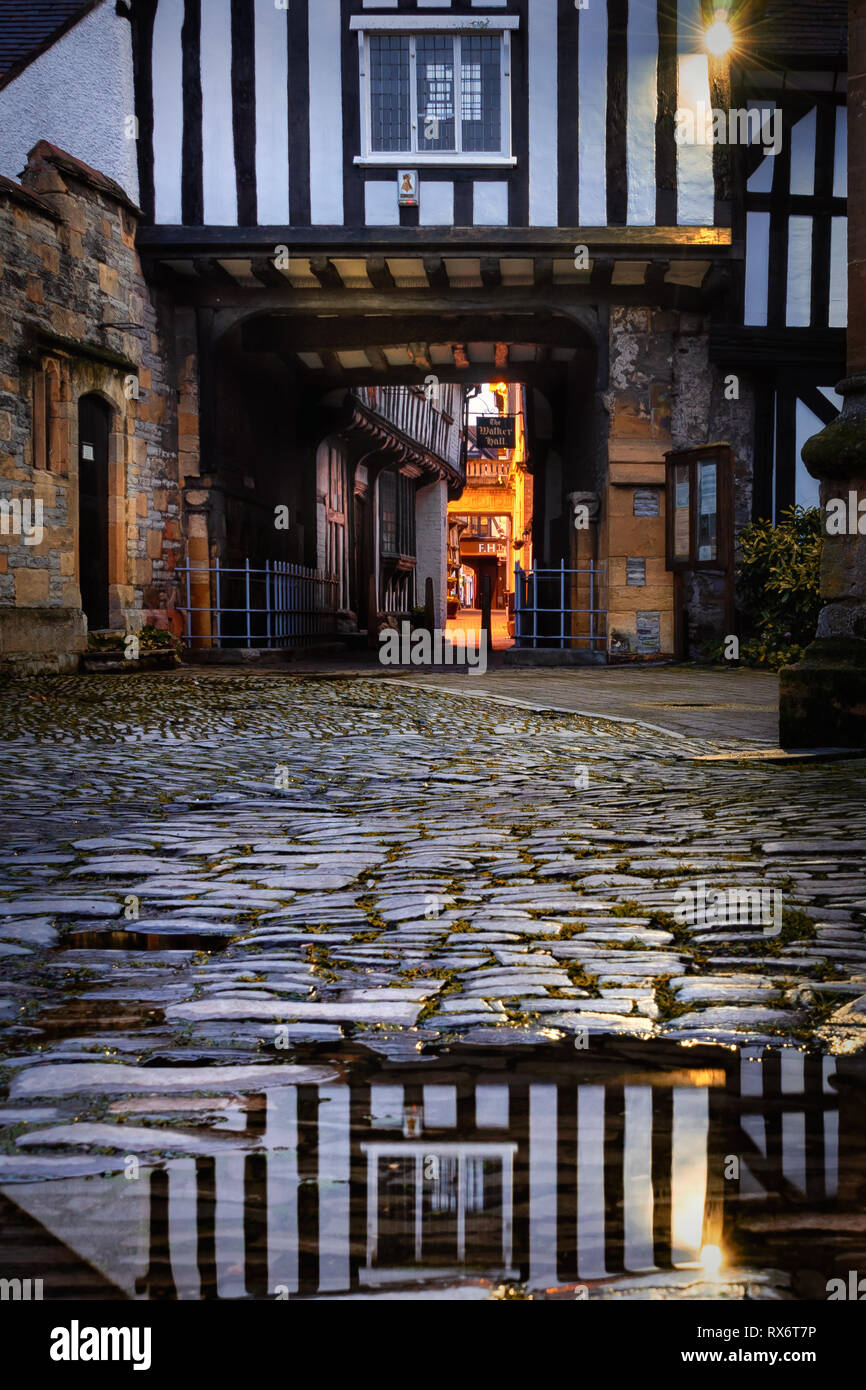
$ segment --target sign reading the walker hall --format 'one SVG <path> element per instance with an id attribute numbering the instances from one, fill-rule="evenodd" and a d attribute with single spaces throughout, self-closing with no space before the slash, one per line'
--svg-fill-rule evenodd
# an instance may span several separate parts
<path id="1" fill-rule="evenodd" d="M 476 421 L 476 444 L 479 449 L 513 449 L 515 445 L 515 416 L 495 416 L 489 417 L 478 417 Z"/>

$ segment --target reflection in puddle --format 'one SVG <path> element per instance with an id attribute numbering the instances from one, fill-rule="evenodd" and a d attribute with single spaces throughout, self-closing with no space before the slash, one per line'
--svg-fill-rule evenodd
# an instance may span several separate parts
<path id="1" fill-rule="evenodd" d="M 132 1125 L 162 1123 L 214 1142 L 206 1155 L 167 1159 L 130 1180 L 119 1174 L 7 1185 L 4 1193 L 127 1295 L 140 1298 L 225 1299 L 361 1294 L 402 1287 L 430 1292 L 471 1279 L 518 1282 L 538 1291 L 585 1283 L 593 1293 L 652 1276 L 676 1298 L 690 1280 L 712 1278 L 715 1249 L 743 1281 L 774 1269 L 770 1284 L 795 1297 L 825 1297 L 825 1280 L 849 1268 L 863 1244 L 866 1068 L 854 1058 L 826 1058 L 790 1051 L 623 1047 L 580 1057 L 554 1047 L 525 1059 L 470 1053 L 407 1063 L 349 1062 L 342 1083 L 277 1087 L 232 1101 L 180 1096 L 115 1102 L 110 1109 Z"/>
<path id="2" fill-rule="evenodd" d="M 213 952 L 225 949 L 231 939 L 228 935 L 210 932 L 149 932 L 134 929 L 122 930 L 91 929 L 72 932 L 65 936 L 62 943 L 62 949 L 163 951 L 175 949 Z"/>

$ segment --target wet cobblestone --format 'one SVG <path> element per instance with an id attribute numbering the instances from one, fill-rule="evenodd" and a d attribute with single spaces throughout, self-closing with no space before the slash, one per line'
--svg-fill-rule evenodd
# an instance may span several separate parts
<path id="1" fill-rule="evenodd" d="M 354 1038 L 394 1056 L 457 1040 L 514 1045 L 572 1036 L 579 1047 L 593 1034 L 857 1050 L 866 1034 L 856 1000 L 866 992 L 863 762 L 796 765 L 694 762 L 701 755 L 735 746 L 592 717 L 528 710 L 373 678 L 333 678 L 180 675 L 27 680 L 5 686 L 0 717 L 3 847 L 0 871 L 0 1019 L 11 1103 L 39 1105 L 62 1092 L 93 1093 L 93 1068 L 123 1064 L 125 1092 L 134 1073 L 207 1062 L 229 1067 L 285 1063 L 309 1047 Z M 754 923 L 684 924 L 674 918 L 678 890 L 701 883 L 712 889 L 779 890 L 783 907 L 780 930 Z M 12 1127 L 0 1169 L 58 1159 L 26 1158 Z M 41 1133 L 69 1119 L 62 1105 Z M 66 1128 L 56 1143 L 76 1143 Z"/>

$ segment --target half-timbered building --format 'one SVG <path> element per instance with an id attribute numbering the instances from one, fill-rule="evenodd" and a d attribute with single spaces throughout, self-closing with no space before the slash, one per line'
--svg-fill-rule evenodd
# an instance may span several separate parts
<path id="1" fill-rule="evenodd" d="M 109 178 L 140 214 L 134 217 L 135 289 L 94 322 L 71 323 L 58 350 L 74 359 L 76 339 L 123 360 L 113 369 L 142 383 L 123 407 L 132 418 L 111 480 L 106 514 L 118 516 L 140 492 L 168 494 L 171 522 L 114 542 L 111 623 L 219 603 L 191 603 L 174 571 L 273 558 L 268 517 L 282 501 L 289 506 L 290 562 L 317 571 L 330 565 L 336 518 L 366 507 L 379 529 L 388 475 L 364 461 L 372 393 L 412 386 L 429 407 L 447 390 L 494 380 L 525 385 L 528 464 L 534 474 L 532 552 L 536 566 L 573 570 L 572 605 L 586 609 L 581 574 L 593 568 L 593 629 L 606 655 L 657 656 L 733 630 L 732 537 L 750 519 L 814 500 L 814 484 L 798 460 L 801 442 L 836 413 L 844 355 L 846 206 L 844 6 L 736 0 L 719 16 L 710 0 L 131 0 L 63 7 L 62 22 L 40 36 L 10 33 L 0 94 L 0 171 L 14 182 L 40 139 Z M 437 621 L 445 622 L 447 502 L 461 484 L 445 453 L 413 477 L 411 459 L 397 460 L 398 489 L 427 490 L 421 548 L 441 547 L 441 563 L 428 564 Z M 418 601 L 375 541 L 361 564 L 351 519 L 340 601 L 350 624 L 370 625 L 370 564 L 380 613 Z M 50 357 L 44 323 L 15 389 L 21 477 L 36 465 L 25 427 Z M 336 409 L 354 441 L 336 484 L 326 454 Z M 157 358 L 162 405 L 146 399 L 146 355 Z M 47 262 L 20 266 L 25 302 L 28 277 L 63 274 Z M 133 471 L 158 454 L 160 489 Z M 23 185 L 49 195 L 44 162 Z M 76 411 L 68 409 L 69 455 L 78 451 Z M 571 614 L 572 632 L 586 632 L 585 614 Z M 732 46 L 715 42 L 724 19 Z"/>

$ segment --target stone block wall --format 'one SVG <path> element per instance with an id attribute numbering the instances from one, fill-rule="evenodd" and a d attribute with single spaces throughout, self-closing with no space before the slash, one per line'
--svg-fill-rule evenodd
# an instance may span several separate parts
<path id="1" fill-rule="evenodd" d="M 107 556 L 109 625 L 130 632 L 148 623 L 180 629 L 173 572 L 182 548 L 177 466 L 177 415 L 171 311 L 145 283 L 134 240 L 138 211 L 118 185 L 43 140 L 32 149 L 20 184 L 0 178 L 0 505 L 0 607 L 0 671 L 73 670 L 86 643 L 87 624 L 80 605 L 78 533 L 79 401 L 94 392 L 110 407 Z M 42 531 L 27 535 L 14 506 L 29 501 L 33 510 L 41 503 Z"/>
<path id="2" fill-rule="evenodd" d="M 619 655 L 637 654 L 639 627 L 658 618 L 660 656 L 674 651 L 673 574 L 665 569 L 665 452 L 725 441 L 732 447 L 734 462 L 734 533 L 750 521 L 752 500 L 754 398 L 746 376 L 730 386 L 724 373 L 709 361 L 709 318 L 703 314 L 638 306 L 612 306 L 609 334 L 610 376 L 604 403 L 609 418 L 608 473 L 602 490 L 597 552 L 606 572 L 604 604 Z M 683 600 L 688 616 L 688 643 L 692 652 L 703 642 L 724 637 L 724 575 L 702 571 L 683 575 Z M 660 490 L 659 517 L 633 517 L 633 487 Z M 627 583 L 626 560 L 646 559 L 646 584 Z"/>

